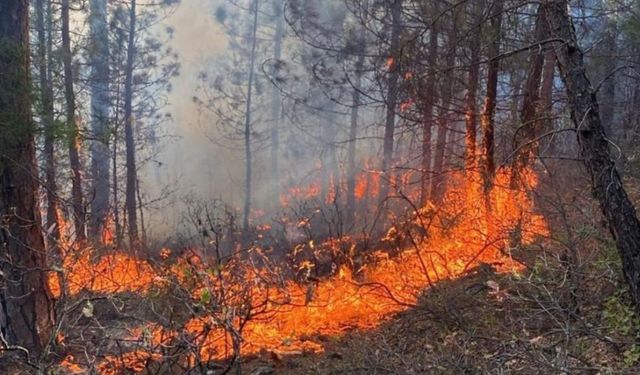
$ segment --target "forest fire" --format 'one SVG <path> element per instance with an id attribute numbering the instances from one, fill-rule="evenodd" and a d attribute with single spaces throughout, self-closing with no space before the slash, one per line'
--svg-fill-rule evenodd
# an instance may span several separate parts
<path id="1" fill-rule="evenodd" d="M 640 373 L 640 221 L 637 216 L 640 88 L 633 70 L 638 64 L 639 0 L 570 3 L 566 0 L 545 0 L 538 2 L 470 1 L 451 4 L 437 0 L 295 0 L 0 0 L 0 373 L 124 374 L 308 374 L 537 373 Z"/>
<path id="2" fill-rule="evenodd" d="M 179 340 L 188 340 L 189 345 L 200 348 L 183 359 L 192 365 L 197 362 L 222 361 L 240 353 L 244 356 L 270 352 L 278 356 L 323 351 L 323 337 L 339 337 L 349 330 L 374 328 L 394 314 L 415 305 L 420 293 L 427 287 L 442 280 L 455 278 L 479 263 L 489 263 L 502 272 L 516 272 L 523 267 L 508 255 L 509 246 L 526 245 L 548 232 L 545 220 L 533 211 L 533 202 L 527 191 L 536 186 L 536 176 L 531 170 L 519 171 L 520 185 L 527 189 L 513 189 L 513 175 L 507 168 L 498 173 L 487 200 L 480 175 L 460 174 L 452 178 L 451 187 L 440 206 L 429 204 L 414 216 L 413 225 L 418 231 L 393 228 L 387 235 L 387 241 L 398 241 L 400 237 L 412 237 L 396 256 L 382 250 L 371 253 L 368 262 L 354 269 L 346 264 L 339 266 L 328 277 L 321 279 L 309 278 L 302 282 L 280 276 L 286 272 L 270 263 L 260 267 L 240 258 L 217 266 L 190 252 L 172 264 L 153 268 L 146 262 L 120 254 L 105 256 L 95 264 L 90 261 L 87 254 L 66 265 L 69 293 L 76 294 L 83 288 L 96 293 L 117 293 L 126 291 L 144 294 L 152 286 L 165 289 L 173 279 L 191 295 L 192 301 L 209 312 L 192 318 L 178 326 L 163 327 L 154 323 L 135 331 L 132 340 L 146 343 L 142 349 L 106 358 L 98 368 L 105 374 L 121 373 L 123 367 L 133 372 L 145 368 L 144 363 L 161 360 Z M 314 264 L 304 263 L 299 268 L 314 268 Z M 340 242 L 329 239 L 333 247 Z"/>

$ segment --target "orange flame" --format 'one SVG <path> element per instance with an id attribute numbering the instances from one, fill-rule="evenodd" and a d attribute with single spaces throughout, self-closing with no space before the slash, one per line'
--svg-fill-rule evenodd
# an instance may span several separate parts
<path id="1" fill-rule="evenodd" d="M 522 244 L 530 244 L 539 236 L 548 235 L 548 227 L 543 217 L 535 213 L 533 200 L 525 190 L 512 188 L 513 172 L 507 168 L 498 172 L 488 197 L 481 176 L 474 172 L 460 173 L 449 178 L 450 188 L 439 205 L 430 203 L 415 213 L 413 223 L 400 225 L 387 233 L 389 241 L 412 234 L 412 228 L 423 228 L 425 238 L 414 247 L 402 250 L 396 257 L 381 251 L 370 254 L 371 261 L 354 269 L 344 266 L 335 269 L 331 278 L 300 283 L 289 279 L 273 280 L 273 276 L 266 269 L 252 266 L 243 258 L 224 266 L 208 265 L 192 251 L 167 268 L 169 274 L 190 291 L 192 298 L 203 306 L 212 306 L 205 315 L 194 317 L 176 330 L 153 325 L 136 332 L 152 332 L 148 351 L 140 350 L 106 358 L 98 368 L 104 374 L 117 374 L 123 367 L 132 372 L 141 371 L 148 362 L 162 359 L 161 350 L 153 350 L 178 338 L 189 338 L 198 351 L 189 357 L 189 362 L 222 360 L 233 354 L 235 340 L 244 355 L 260 353 L 265 350 L 279 355 L 324 351 L 320 336 L 340 336 L 349 330 L 375 328 L 394 314 L 415 305 L 423 289 L 438 281 L 458 277 L 480 262 L 495 264 L 499 271 L 518 271 L 523 267 L 504 252 L 516 236 Z M 119 254 L 104 257 L 94 265 L 86 255 L 79 258 L 79 267 L 69 264 L 67 274 L 71 293 L 79 291 L 81 287 L 100 292 L 121 291 L 123 286 L 133 291 L 143 292 L 160 279 L 148 263 Z M 531 169 L 517 172 L 524 186 L 534 189 L 538 180 Z M 340 241 L 334 239 L 327 242 L 328 247 L 340 247 Z M 300 265 L 310 270 L 315 266 L 308 262 Z M 113 283 L 114 273 L 118 275 L 118 284 Z M 403 183 L 411 176 L 399 176 Z"/>

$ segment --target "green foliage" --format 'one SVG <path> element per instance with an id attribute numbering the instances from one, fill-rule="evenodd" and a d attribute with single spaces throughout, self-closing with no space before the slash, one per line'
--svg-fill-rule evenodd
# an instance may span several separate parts
<path id="1" fill-rule="evenodd" d="M 637 329 L 640 325 L 640 319 L 635 314 L 634 308 L 630 302 L 627 302 L 623 292 L 618 292 L 610 297 L 605 301 L 603 315 L 608 327 L 612 330 L 624 336 L 637 335 Z"/>
<path id="2" fill-rule="evenodd" d="M 640 327 L 640 319 L 636 314 L 633 305 L 629 299 L 626 292 L 621 291 L 614 294 L 605 301 L 603 313 L 603 317 L 608 328 L 614 332 L 633 339 L 633 344 L 626 350 L 622 353 L 622 361 L 626 367 L 634 366 L 640 359 L 640 337 L 638 328 Z"/>

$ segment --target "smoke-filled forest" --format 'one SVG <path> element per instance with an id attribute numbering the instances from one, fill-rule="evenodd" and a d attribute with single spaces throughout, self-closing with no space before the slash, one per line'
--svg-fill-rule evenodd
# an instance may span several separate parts
<path id="1" fill-rule="evenodd" d="M 373 374 L 631 374 L 640 372 L 640 226 L 635 207 L 640 204 L 640 1 L 631 0 L 0 0 L 0 374 L 169 374 Z"/>

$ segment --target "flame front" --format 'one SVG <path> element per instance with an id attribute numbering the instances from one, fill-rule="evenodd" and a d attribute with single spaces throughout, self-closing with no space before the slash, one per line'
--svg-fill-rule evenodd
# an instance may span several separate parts
<path id="1" fill-rule="evenodd" d="M 281 277 L 268 266 L 258 267 L 245 260 L 235 259 L 223 265 L 210 265 L 192 253 L 173 263 L 154 268 L 149 263 L 121 254 L 111 254 L 94 263 L 87 253 L 65 263 L 68 294 L 77 294 L 83 289 L 99 293 L 115 293 L 126 291 L 145 293 L 153 286 L 163 288 L 170 284 L 167 280 L 176 280 L 207 313 L 195 316 L 178 326 L 162 327 L 150 324 L 134 335 L 140 338 L 148 331 L 145 349 L 107 358 L 98 366 L 102 374 L 117 374 L 124 368 L 135 372 L 144 367 L 139 363 L 162 359 L 163 348 L 180 339 L 199 349 L 184 359 L 192 365 L 199 361 L 223 360 L 240 351 L 244 356 L 265 351 L 279 355 L 324 351 L 322 341 L 327 337 L 339 337 L 349 330 L 375 328 L 398 312 L 416 305 L 420 293 L 427 287 L 442 280 L 458 277 L 480 262 L 494 264 L 501 271 L 518 271 L 523 267 L 511 258 L 508 251 L 515 243 L 526 245 L 549 232 L 543 217 L 535 213 L 533 201 L 526 191 L 537 186 L 536 174 L 528 169 L 517 173 L 521 188 L 514 187 L 514 173 L 509 169 L 502 169 L 496 176 L 488 194 L 481 174 L 472 172 L 461 173 L 450 178 L 450 187 L 441 204 L 430 203 L 415 213 L 413 222 L 389 229 L 385 240 L 392 242 L 409 236 L 413 245 L 394 255 L 381 251 L 371 253 L 365 265 L 352 259 L 351 267 L 343 265 L 334 270 L 330 278 L 299 280 Z M 371 178 L 364 174 L 357 179 L 358 190 L 371 183 Z M 340 241 L 334 239 L 327 242 L 328 247 L 340 247 Z M 162 258 L 167 259 L 171 251 L 164 249 Z M 301 268 L 311 269 L 314 264 L 304 263 Z M 317 194 L 316 190 L 307 192 L 300 190 L 300 194 Z"/>

